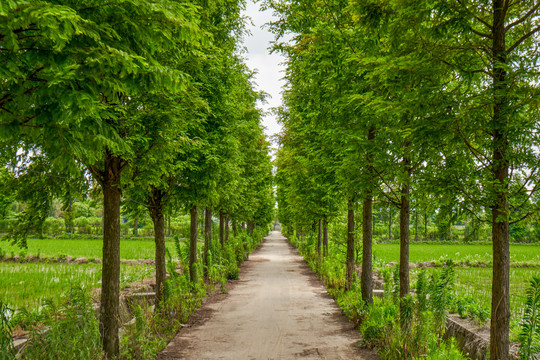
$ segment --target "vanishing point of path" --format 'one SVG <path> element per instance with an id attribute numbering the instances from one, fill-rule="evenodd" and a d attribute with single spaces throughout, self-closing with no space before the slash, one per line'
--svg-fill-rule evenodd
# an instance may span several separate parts
<path id="1" fill-rule="evenodd" d="M 223 299 L 207 303 L 200 311 L 205 317 L 194 321 L 192 325 L 183 329 L 157 358 L 161 360 L 182 359 L 236 359 L 240 360 L 257 359 L 378 359 L 371 351 L 358 349 L 358 334 L 350 323 L 341 314 L 339 309 L 312 272 L 279 232 L 275 231 L 268 236 L 260 249 L 250 256 L 250 260 L 242 267 L 240 279 Z"/>

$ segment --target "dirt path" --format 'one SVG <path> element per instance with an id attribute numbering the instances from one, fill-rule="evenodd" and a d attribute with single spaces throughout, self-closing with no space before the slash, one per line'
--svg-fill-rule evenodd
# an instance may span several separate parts
<path id="1" fill-rule="evenodd" d="M 183 329 L 157 358 L 161 360 L 178 359 L 364 359 L 378 359 L 370 351 L 358 349 L 358 334 L 341 314 L 334 301 L 329 297 L 321 284 L 302 260 L 285 241 L 280 232 L 273 231 L 266 239 L 261 249 L 252 255 L 244 267 L 236 286 L 231 289 L 226 299 L 208 303 L 201 310 L 201 314 L 191 327 Z"/>

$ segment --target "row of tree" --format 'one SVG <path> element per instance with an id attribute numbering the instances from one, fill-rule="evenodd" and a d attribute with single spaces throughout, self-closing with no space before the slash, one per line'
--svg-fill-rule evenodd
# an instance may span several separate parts
<path id="1" fill-rule="evenodd" d="M 100 322 L 104 351 L 107 357 L 115 358 L 119 351 L 120 208 L 122 202 L 135 213 L 142 206 L 148 210 L 153 222 L 156 242 L 156 275 L 159 300 L 165 276 L 165 215 L 177 209 L 189 210 L 191 217 L 191 269 L 195 268 L 196 259 L 198 209 L 206 208 L 206 219 L 212 220 L 212 210 L 217 211 L 224 225 L 227 218 L 248 222 L 251 231 L 256 224 L 264 225 L 272 221 L 273 203 L 271 163 L 255 103 L 262 96 L 253 90 L 250 72 L 242 62 L 238 43 L 243 33 L 244 19 L 239 15 L 244 2 L 236 0 L 147 1 L 143 0 L 110 1 L 92 0 L 82 2 L 70 0 L 14 0 L 0 3 L 0 136 L 3 162 L 2 179 L 16 185 L 17 191 L 1 195 L 3 204 L 14 199 L 25 203 L 26 207 L 11 235 L 12 240 L 23 245 L 33 224 L 42 223 L 53 198 L 62 198 L 67 209 L 90 181 L 97 183 L 103 198 L 103 262 Z"/>
<path id="2" fill-rule="evenodd" d="M 363 299 L 372 301 L 372 209 L 374 196 L 383 197 L 398 209 L 400 221 L 400 297 L 409 293 L 409 235 L 411 204 L 416 211 L 431 206 L 438 212 L 465 213 L 479 223 L 490 222 L 493 246 L 493 269 L 490 354 L 492 359 L 509 359 L 509 226 L 537 213 L 537 195 L 539 163 L 538 82 L 538 33 L 540 29 L 540 2 L 531 0 L 361 0 L 268 0 L 265 5 L 279 14 L 279 20 L 272 24 L 277 37 L 276 50 L 286 53 L 288 87 L 285 92 L 285 103 L 280 113 L 284 128 L 277 157 L 277 190 L 280 222 L 300 229 L 319 223 L 319 254 L 324 255 L 327 240 L 325 224 L 347 204 L 349 223 L 347 279 L 350 286 L 354 269 L 354 210 L 357 204 L 362 208 L 363 250 L 361 283 Z M 284 34 L 291 34 L 292 41 L 279 41 Z"/>

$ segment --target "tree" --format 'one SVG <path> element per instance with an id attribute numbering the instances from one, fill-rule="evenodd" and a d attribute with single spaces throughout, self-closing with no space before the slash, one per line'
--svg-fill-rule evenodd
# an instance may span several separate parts
<path id="1" fill-rule="evenodd" d="M 425 38 L 438 60 L 448 66 L 447 70 L 454 76 L 455 82 L 444 90 L 453 95 L 447 111 L 449 115 L 447 125 L 466 150 L 466 164 L 476 175 L 475 179 L 467 178 L 467 186 L 460 191 L 475 204 L 480 203 L 491 211 L 493 251 L 493 266 L 490 345 L 490 353 L 493 359 L 507 359 L 509 355 L 509 224 L 531 215 L 525 199 L 530 199 L 536 191 L 538 122 L 535 112 L 538 89 L 536 85 L 538 52 L 536 45 L 540 4 L 536 1 L 518 1 L 495 0 L 466 2 L 456 1 L 438 1 L 435 5 L 431 24 Z"/>
<path id="2" fill-rule="evenodd" d="M 197 48 L 200 37 L 197 33 L 195 8 L 190 5 L 166 1 L 156 4 L 136 0 L 104 4 L 92 1 L 82 5 L 66 0 L 57 5 L 47 1 L 31 2 L 22 0 L 9 2 L 0 9 L 0 38 L 3 48 L 0 54 L 0 62 L 6 65 L 2 74 L 3 81 L 0 96 L 3 138 L 16 142 L 22 141 L 28 144 L 36 144 L 55 161 L 65 161 L 65 155 L 75 158 L 86 165 L 103 190 L 104 206 L 103 268 L 100 325 L 104 351 L 108 357 L 118 356 L 118 320 L 120 264 L 119 258 L 120 230 L 119 224 L 122 187 L 122 174 L 133 158 L 132 142 L 141 136 L 126 113 L 133 97 L 147 93 L 179 91 L 186 82 L 185 73 L 160 64 L 158 54 L 170 51 L 173 57 L 179 43 L 185 48 Z"/>

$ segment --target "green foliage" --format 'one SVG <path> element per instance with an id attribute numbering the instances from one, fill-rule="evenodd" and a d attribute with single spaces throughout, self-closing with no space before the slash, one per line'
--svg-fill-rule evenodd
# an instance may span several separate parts
<path id="1" fill-rule="evenodd" d="M 427 304 L 428 286 L 426 276 L 426 270 L 421 270 L 417 277 L 416 290 L 416 295 L 418 307 L 418 312 L 422 312 L 427 310 Z"/>
<path id="2" fill-rule="evenodd" d="M 485 304 L 481 304 L 478 299 L 470 296 L 457 296 L 455 299 L 455 311 L 459 314 L 461 318 L 470 318 L 477 321 L 480 324 L 484 324 L 490 315 L 490 310 Z"/>
<path id="3" fill-rule="evenodd" d="M 138 305 L 133 308 L 134 323 L 127 326 L 124 335 L 121 339 L 121 344 L 120 359 L 131 360 L 143 360 L 155 358 L 158 354 L 167 344 L 166 338 L 162 336 L 160 331 L 156 327 L 156 315 L 153 315 L 149 308 L 142 308 Z"/>
<path id="4" fill-rule="evenodd" d="M 366 307 L 364 302 L 361 297 L 361 293 L 357 283 L 354 283 L 351 290 L 338 292 L 336 295 L 335 299 L 342 311 L 345 316 L 356 324 L 358 324 L 364 319 L 366 312 Z"/>
<path id="5" fill-rule="evenodd" d="M 13 344 L 13 337 L 12 333 L 13 329 L 13 310 L 9 308 L 7 304 L 0 300 L 0 354 L 2 358 L 7 360 L 15 358 L 15 350 Z"/>
<path id="6" fill-rule="evenodd" d="M 43 325 L 34 329 L 31 333 L 28 346 L 24 349 L 24 359 L 83 359 L 96 360 L 102 357 L 100 348 L 101 344 L 98 322 L 89 295 L 85 289 L 74 287 L 64 294 L 60 303 L 47 302 L 42 315 Z"/>
<path id="7" fill-rule="evenodd" d="M 398 306 L 392 302 L 382 302 L 379 298 L 374 298 L 374 304 L 370 305 L 367 311 L 367 316 L 360 326 L 359 330 L 362 335 L 363 343 L 370 348 L 382 348 L 384 345 L 385 338 L 393 328 L 397 327 L 397 321 L 399 310 Z"/>
<path id="8" fill-rule="evenodd" d="M 454 297 L 455 291 L 454 275 L 455 274 L 452 262 L 450 260 L 442 270 L 432 274 L 429 285 L 429 291 L 430 295 L 429 299 L 430 307 L 434 314 L 434 329 L 440 337 L 444 332 L 446 321 L 446 314 Z"/>
<path id="9" fill-rule="evenodd" d="M 518 338 L 520 342 L 520 359 L 535 359 L 536 355 L 540 354 L 540 278 L 536 277 L 530 281 L 530 286 L 527 290 L 525 308 L 520 332 Z"/>

